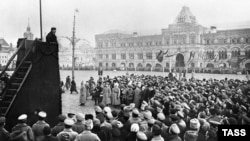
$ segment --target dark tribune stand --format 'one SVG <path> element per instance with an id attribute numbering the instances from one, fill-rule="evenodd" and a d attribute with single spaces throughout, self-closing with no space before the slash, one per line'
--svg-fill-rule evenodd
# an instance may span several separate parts
<path id="1" fill-rule="evenodd" d="M 17 54 L 17 65 L 16 69 L 10 79 L 3 95 L 1 103 L 1 107 L 6 106 L 6 110 L 1 110 L 1 115 L 6 116 L 6 129 L 11 129 L 17 122 L 17 117 L 21 114 L 28 114 L 28 123 L 33 123 L 34 111 L 38 109 L 48 112 L 47 121 L 53 126 L 56 124 L 58 115 L 61 114 L 61 105 L 60 82 L 59 66 L 58 57 L 58 45 L 52 45 L 38 40 L 32 41 L 24 39 L 20 39 L 19 44 L 23 42 L 21 46 L 17 45 L 21 48 Z M 10 93 L 11 90 L 15 88 L 12 86 L 14 86 L 21 77 L 23 79 L 20 80 L 21 86 L 18 87 L 16 92 Z M 23 71 L 24 68 L 28 68 L 29 70 Z M 11 103 L 7 105 L 5 103 L 9 101 Z M 26 77 L 22 77 L 23 74 Z"/>

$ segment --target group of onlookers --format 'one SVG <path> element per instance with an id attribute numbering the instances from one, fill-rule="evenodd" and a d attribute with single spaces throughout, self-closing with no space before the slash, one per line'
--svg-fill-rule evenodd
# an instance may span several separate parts
<path id="1" fill-rule="evenodd" d="M 244 80 L 222 79 L 224 80 L 208 79 L 199 80 L 193 78 L 189 80 L 184 79 L 178 80 L 174 77 L 170 76 L 168 77 L 144 75 L 129 75 L 125 76 L 118 76 L 113 78 L 105 77 L 101 78 L 96 82 L 91 78 L 91 83 L 81 83 L 80 98 L 85 99 L 87 95 L 92 95 L 95 102 L 95 114 L 88 114 L 84 115 L 80 113 L 64 115 L 59 115 L 58 120 L 58 124 L 52 127 L 46 121 L 47 114 L 43 111 L 38 112 L 38 121 L 32 125 L 27 125 L 27 115 L 23 114 L 18 117 L 18 124 L 10 131 L 4 130 L 5 117 L 0 117 L 0 140 L 25 140 L 46 141 L 52 140 L 67 141 L 148 141 L 217 141 L 218 126 L 223 125 L 250 124 L 250 82 Z M 89 85 L 93 83 L 91 91 Z M 85 101 L 80 100 L 80 104 Z"/>

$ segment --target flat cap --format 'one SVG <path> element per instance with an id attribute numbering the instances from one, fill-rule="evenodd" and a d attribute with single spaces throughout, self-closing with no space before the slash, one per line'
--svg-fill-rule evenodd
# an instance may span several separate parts
<path id="1" fill-rule="evenodd" d="M 100 106 L 95 106 L 95 111 L 99 113 L 103 111 L 102 110 Z"/>
<path id="2" fill-rule="evenodd" d="M 38 116 L 42 118 L 46 118 L 47 117 L 47 113 L 43 111 L 40 111 L 38 114 Z"/>
<path id="3" fill-rule="evenodd" d="M 77 113 L 76 118 L 78 121 L 83 121 L 85 117 L 85 115 L 81 113 Z"/>
<path id="4" fill-rule="evenodd" d="M 19 116 L 18 119 L 19 120 L 26 120 L 28 116 L 25 114 L 23 114 Z"/>
<path id="5" fill-rule="evenodd" d="M 71 119 L 68 118 L 64 120 L 64 124 L 70 126 L 72 126 L 74 123 L 75 122 Z"/>
<path id="6" fill-rule="evenodd" d="M 175 134 L 180 134 L 180 130 L 177 124 L 172 124 L 170 127 L 170 131 Z"/>
<path id="7" fill-rule="evenodd" d="M 140 131 L 138 132 L 137 132 L 136 136 L 138 137 L 136 138 L 142 141 L 147 141 L 147 137 L 145 133 Z"/>

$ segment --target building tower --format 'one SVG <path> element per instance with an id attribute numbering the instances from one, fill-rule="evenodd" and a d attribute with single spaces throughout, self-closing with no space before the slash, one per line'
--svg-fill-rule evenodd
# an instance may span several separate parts
<path id="1" fill-rule="evenodd" d="M 24 38 L 27 38 L 27 40 L 33 40 L 33 32 L 32 34 L 31 29 L 28 21 L 28 24 L 26 32 L 24 32 Z"/>

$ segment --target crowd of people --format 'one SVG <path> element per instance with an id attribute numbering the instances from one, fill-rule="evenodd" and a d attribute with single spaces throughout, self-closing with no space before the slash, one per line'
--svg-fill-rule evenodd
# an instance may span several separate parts
<path id="1" fill-rule="evenodd" d="M 130 75 L 119 76 L 112 78 L 108 77 L 101 77 L 95 82 L 93 78 L 86 82 L 81 82 L 80 95 L 80 104 L 84 105 L 86 101 L 86 97 L 91 96 L 95 102 L 95 114 L 86 114 L 78 113 L 58 116 L 58 123 L 55 127 L 50 127 L 49 123 L 46 123 L 46 112 L 42 111 L 38 112 L 38 121 L 32 125 L 26 125 L 27 115 L 20 115 L 18 118 L 19 123 L 9 132 L 4 129 L 5 117 L 0 117 L 0 140 L 16 140 L 20 138 L 24 140 L 47 141 L 55 140 L 64 141 L 217 141 L 217 137 L 218 125 L 233 125 L 250 124 L 250 97 L 249 90 L 250 82 L 243 80 L 235 80 L 226 78 L 222 80 L 211 79 L 207 80 L 206 79 L 200 80 L 193 78 L 188 80 L 184 78 L 178 79 L 171 74 L 167 77 L 160 76 L 140 75 Z"/>

